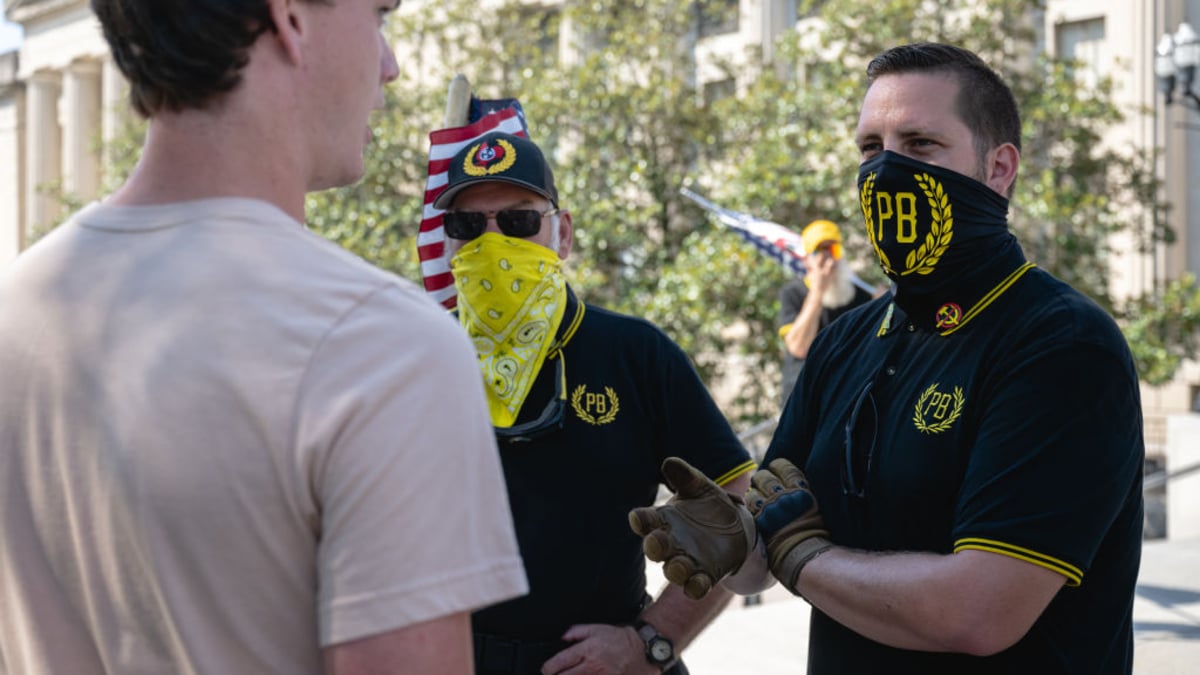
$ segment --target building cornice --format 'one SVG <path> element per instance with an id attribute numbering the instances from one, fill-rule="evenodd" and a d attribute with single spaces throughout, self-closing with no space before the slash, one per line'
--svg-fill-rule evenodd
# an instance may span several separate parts
<path id="1" fill-rule="evenodd" d="M 73 8 L 87 4 L 87 0 L 6 0 L 5 5 L 5 12 L 7 20 L 21 24 L 28 24 L 63 10 Z"/>

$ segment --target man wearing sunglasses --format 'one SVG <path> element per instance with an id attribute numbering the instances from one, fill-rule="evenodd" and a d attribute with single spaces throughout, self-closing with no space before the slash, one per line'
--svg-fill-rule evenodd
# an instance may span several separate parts
<path id="1" fill-rule="evenodd" d="M 914 44 L 893 48 L 872 61 L 856 138 L 860 152 L 859 197 L 870 242 L 895 291 L 848 314 L 818 335 L 791 399 L 746 500 L 766 549 L 726 584 L 751 591 L 764 562 L 776 579 L 813 606 L 809 646 L 809 673 L 1130 673 L 1133 665 L 1132 603 L 1140 558 L 1144 453 L 1138 380 L 1126 342 L 1113 320 L 1089 299 L 1030 263 L 1007 227 L 1007 209 L 1020 158 L 1020 118 L 1012 92 L 975 54 L 946 44 Z M 718 540 L 724 535 L 678 523 L 664 529 L 667 514 L 651 509 L 634 512 L 633 524 L 675 568 L 720 578 L 743 562 L 708 554 L 693 539 Z"/>
<path id="2" fill-rule="evenodd" d="M 442 209 L 446 248 L 457 289 L 459 320 L 475 343 L 500 451 L 520 547 L 530 582 L 529 595 L 476 612 L 473 618 L 477 672 L 481 675 L 529 675 L 533 673 L 687 673 L 678 654 L 727 603 L 730 594 L 722 589 L 698 602 L 686 597 L 678 587 L 668 587 L 652 602 L 645 593 L 645 560 L 639 540 L 628 531 L 628 510 L 653 504 L 663 479 L 659 466 L 668 455 L 682 456 L 734 495 L 745 491 L 753 464 L 681 350 L 659 330 L 645 321 L 585 304 L 567 284 L 562 269 L 573 242 L 572 214 L 561 206 L 551 170 L 538 146 L 524 138 L 495 132 L 469 144 L 450 160 L 447 186 L 433 204 Z"/>

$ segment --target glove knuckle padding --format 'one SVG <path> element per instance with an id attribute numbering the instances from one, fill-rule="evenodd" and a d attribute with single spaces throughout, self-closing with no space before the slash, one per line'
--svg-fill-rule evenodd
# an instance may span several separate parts
<path id="1" fill-rule="evenodd" d="M 816 555 L 832 546 L 819 511 L 815 496 L 811 492 L 804 474 L 789 461 L 777 459 L 770 463 L 768 470 L 759 470 L 752 479 L 752 487 L 746 494 L 755 523 L 766 544 L 770 569 L 789 589 L 793 589 L 801 568 Z"/>
<path id="2" fill-rule="evenodd" d="M 811 493 L 806 491 L 787 492 L 766 500 L 761 511 L 755 516 L 755 522 L 760 533 L 768 540 L 799 525 L 804 526 L 805 522 L 814 517 L 819 521 L 815 500 Z"/>

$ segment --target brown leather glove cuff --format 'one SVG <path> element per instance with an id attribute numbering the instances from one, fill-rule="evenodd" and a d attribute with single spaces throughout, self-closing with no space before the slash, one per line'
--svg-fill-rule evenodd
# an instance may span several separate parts
<path id="1" fill-rule="evenodd" d="M 796 586 L 800 573 L 804 566 L 816 557 L 834 546 L 830 540 L 821 536 L 813 536 L 802 541 L 785 554 L 778 562 L 771 565 L 771 570 L 775 577 L 794 595 L 800 596 Z"/>

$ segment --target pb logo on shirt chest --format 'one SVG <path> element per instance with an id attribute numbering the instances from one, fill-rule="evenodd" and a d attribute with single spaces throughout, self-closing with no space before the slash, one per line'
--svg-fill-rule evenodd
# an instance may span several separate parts
<path id="1" fill-rule="evenodd" d="M 597 392 L 589 392 L 583 384 L 574 388 L 571 397 L 571 405 L 578 417 L 589 424 L 596 425 L 603 425 L 613 422 L 620 409 L 619 399 L 614 389 L 606 386 L 603 393 Z"/>
<path id="2" fill-rule="evenodd" d="M 965 402 L 965 398 L 962 387 L 955 386 L 952 391 L 943 392 L 938 389 L 939 383 L 935 382 L 924 391 L 916 403 L 913 418 L 914 425 L 921 433 L 932 434 L 940 433 L 948 430 L 961 415 Z"/>

